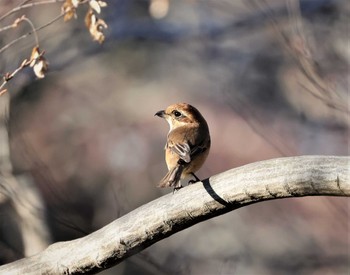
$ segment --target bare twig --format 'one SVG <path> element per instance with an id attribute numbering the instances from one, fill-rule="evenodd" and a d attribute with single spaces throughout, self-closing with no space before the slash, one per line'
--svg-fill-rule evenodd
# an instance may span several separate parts
<path id="1" fill-rule="evenodd" d="M 17 12 L 27 8 L 30 8 L 36 6 L 50 4 L 63 2 L 66 0 L 43 0 L 45 1 L 35 2 L 27 4 L 26 3 L 30 1 L 25 1 L 20 5 L 19 6 L 14 8 L 6 13 L 0 17 L 0 21 L 1 21 L 10 15 Z"/>
<path id="2" fill-rule="evenodd" d="M 23 16 L 22 15 L 21 20 L 25 21 L 31 26 L 32 32 L 33 33 L 34 33 L 36 44 L 36 46 L 39 46 L 39 40 L 36 29 L 35 28 L 31 20 L 26 17 L 27 16 Z"/>
<path id="3" fill-rule="evenodd" d="M 39 41 L 36 30 L 31 20 L 29 19 L 24 15 L 20 16 L 22 17 L 16 18 L 16 20 L 10 25 L 6 26 L 2 28 L 0 28 L 0 32 L 5 31 L 9 29 L 15 28 L 18 27 L 19 24 L 24 21 L 28 23 L 33 31 L 30 32 L 35 34 L 36 45 L 38 46 L 39 45 Z"/>
<path id="4" fill-rule="evenodd" d="M 341 101 L 339 96 L 336 91 L 327 85 L 327 83 L 319 74 L 316 69 L 315 61 L 312 57 L 312 51 L 304 33 L 302 18 L 299 1 L 297 0 L 287 0 L 287 7 L 290 17 L 289 19 L 292 27 L 292 35 L 288 35 L 282 28 L 280 23 L 275 18 L 273 8 L 269 5 L 267 1 L 253 1 L 250 2 L 261 10 L 269 21 L 279 41 L 284 48 L 294 60 L 303 73 L 319 92 L 317 98 L 323 102 L 326 106 L 346 114 L 349 114 L 349 108 Z M 304 91 L 316 97 L 316 93 L 308 89 L 304 89 Z"/>
<path id="5" fill-rule="evenodd" d="M 34 29 L 34 30 L 27 33 L 15 39 L 6 45 L 4 47 L 0 48 L 0 54 L 10 47 L 11 46 L 16 43 L 32 34 L 33 34 L 34 31 L 37 32 L 41 30 L 46 27 L 62 18 L 64 15 L 65 14 L 61 14 L 59 15 L 47 23 L 39 27 Z"/>
<path id="6" fill-rule="evenodd" d="M 29 59 L 24 59 L 23 61 L 18 68 L 17 68 L 11 73 L 6 73 L 3 77 L 3 82 L 0 86 L 0 96 L 5 93 L 6 93 L 7 90 L 6 89 L 2 90 L 5 85 L 19 72 L 26 67 L 30 66 L 31 64 L 32 63 L 38 60 L 43 56 L 45 52 L 43 51 L 42 51 L 37 56 L 33 58 L 33 57 L 28 60 Z"/>

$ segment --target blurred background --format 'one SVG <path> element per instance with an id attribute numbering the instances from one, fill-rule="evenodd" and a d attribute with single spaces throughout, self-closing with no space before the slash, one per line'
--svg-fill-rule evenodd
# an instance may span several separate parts
<path id="1" fill-rule="evenodd" d="M 238 166 L 265 159 L 301 155 L 349 155 L 349 65 L 350 59 L 349 26 L 350 2 L 345 0 L 266 1 L 200 0 L 110 0 L 98 16 L 107 23 L 103 45 L 93 41 L 84 22 L 88 4 L 77 7 L 77 18 L 64 22 L 62 18 L 37 31 L 40 47 L 49 63 L 49 71 L 44 79 L 38 80 L 30 68 L 22 70 L 7 85 L 8 92 L 0 97 L 1 134 L 0 149 L 0 265 L 38 252 L 51 243 L 85 236 L 138 207 L 172 190 L 156 189 L 157 182 L 167 173 L 163 150 L 168 130 L 166 122 L 154 116 L 156 112 L 175 102 L 187 102 L 198 108 L 207 120 L 211 132 L 212 146 L 208 159 L 197 175 L 203 179 Z M 249 206 L 201 223 L 159 242 L 102 274 L 349 274 L 350 246 L 349 199 L 333 197 L 306 197 L 271 201 Z M 3 50 L 7 44 L 31 30 L 29 24 L 22 24 L 16 28 L 0 32 L 0 73 L 12 72 L 30 53 L 35 44 L 35 36 L 29 35 Z M 12 24 L 15 19 L 24 14 L 39 28 L 61 14 L 62 2 L 25 8 L 0 19 L 0 28 Z M 0 17 L 20 5 L 36 2 L 0 0 Z"/>

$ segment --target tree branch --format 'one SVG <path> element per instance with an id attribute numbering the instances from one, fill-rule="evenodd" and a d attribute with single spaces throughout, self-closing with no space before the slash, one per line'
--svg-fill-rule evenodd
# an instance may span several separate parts
<path id="1" fill-rule="evenodd" d="M 77 274 L 94 273 L 115 265 L 129 257 L 157 242 L 197 223 L 220 215 L 247 205 L 268 200 L 292 197 L 313 196 L 350 196 L 350 157 L 322 156 L 301 156 L 297 157 L 275 159 L 254 163 L 224 172 L 203 181 L 184 188 L 173 194 L 171 193 L 138 208 L 88 236 L 71 241 L 55 243 L 39 254 L 0 267 L 0 273 L 9 274 Z"/>

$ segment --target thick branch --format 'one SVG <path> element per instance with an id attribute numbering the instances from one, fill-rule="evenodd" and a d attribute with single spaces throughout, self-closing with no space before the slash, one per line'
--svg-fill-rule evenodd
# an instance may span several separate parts
<path id="1" fill-rule="evenodd" d="M 173 194 L 171 193 L 140 207 L 97 231 L 85 237 L 71 241 L 56 243 L 37 255 L 14 262 L 0 267 L 0 274 L 66 274 L 94 273 L 117 264 L 124 260 L 128 257 L 173 234 L 200 222 L 250 204 L 273 199 L 292 197 L 311 196 L 350 196 L 350 157 L 318 156 L 304 156 L 298 157 L 275 159 L 254 163 L 224 172 L 203 181 L 184 188 Z"/>

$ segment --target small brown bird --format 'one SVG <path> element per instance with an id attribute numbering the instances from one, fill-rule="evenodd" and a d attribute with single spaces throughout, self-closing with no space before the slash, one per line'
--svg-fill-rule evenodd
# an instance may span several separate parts
<path id="1" fill-rule="evenodd" d="M 158 187 L 174 187 L 174 190 L 182 187 L 180 180 L 188 177 L 191 175 L 195 177 L 196 181 L 201 181 L 194 173 L 201 168 L 209 153 L 211 143 L 209 131 L 207 123 L 199 111 L 194 107 L 186 103 L 179 103 L 171 105 L 164 110 L 159 111 L 155 115 L 166 119 L 170 127 L 165 148 L 165 159 L 169 171 L 160 182 Z M 189 181 L 190 184 L 195 181 Z"/>

